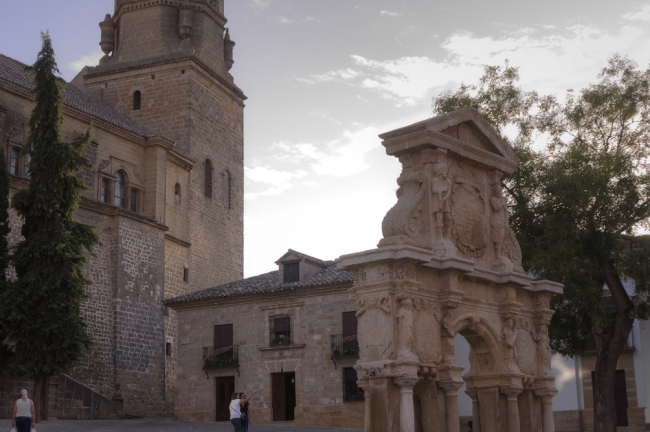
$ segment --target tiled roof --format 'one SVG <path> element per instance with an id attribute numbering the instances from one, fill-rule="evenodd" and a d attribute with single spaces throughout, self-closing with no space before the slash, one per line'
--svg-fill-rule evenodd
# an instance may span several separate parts
<path id="1" fill-rule="evenodd" d="M 319 259 L 303 253 L 290 249 L 278 260 L 274 263 L 279 264 L 288 255 L 294 255 L 301 259 L 305 261 L 310 262 L 324 268 L 328 266 L 328 262 Z"/>
<path id="2" fill-rule="evenodd" d="M 62 87 L 63 98 L 64 105 L 69 108 L 80 111 L 95 119 L 102 120 L 123 130 L 144 138 L 149 138 L 160 137 L 145 127 L 133 121 L 126 116 L 120 113 L 78 89 L 72 85 L 65 83 Z M 0 82 L 4 81 L 22 88 L 27 91 L 31 92 L 33 85 L 33 75 L 25 70 L 25 65 L 0 53 Z"/>
<path id="3" fill-rule="evenodd" d="M 173 305 L 198 302 L 239 296 L 243 296 L 300 290 L 314 288 L 331 286 L 352 285 L 353 279 L 351 272 L 338 269 L 336 262 L 317 260 L 326 265 L 324 269 L 302 281 L 289 283 L 279 283 L 278 271 L 271 272 L 221 285 L 163 301 L 165 305 Z"/>

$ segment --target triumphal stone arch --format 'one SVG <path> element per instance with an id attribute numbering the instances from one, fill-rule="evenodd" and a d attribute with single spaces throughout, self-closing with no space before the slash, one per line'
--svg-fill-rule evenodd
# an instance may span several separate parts
<path id="1" fill-rule="evenodd" d="M 547 329 L 553 312 L 549 306 L 551 296 L 562 292 L 562 285 L 547 281 L 535 281 L 521 269 L 521 249 L 508 222 L 508 209 L 501 187 L 502 178 L 513 173 L 519 161 L 512 150 L 474 109 L 468 108 L 411 125 L 380 136 L 388 154 L 399 158 L 403 168 L 398 180 L 397 203 L 386 215 L 382 224 L 383 238 L 376 249 L 340 257 L 338 265 L 354 273 L 354 285 L 351 292 L 357 306 L 360 358 L 355 367 L 365 395 L 365 430 L 369 432 L 458 432 L 460 428 L 457 393 L 464 383 L 473 403 L 474 432 L 554 431 L 551 399 L 556 392 L 550 366 L 550 352 Z M 468 372 L 456 361 L 454 338 L 459 333 L 470 345 Z"/>

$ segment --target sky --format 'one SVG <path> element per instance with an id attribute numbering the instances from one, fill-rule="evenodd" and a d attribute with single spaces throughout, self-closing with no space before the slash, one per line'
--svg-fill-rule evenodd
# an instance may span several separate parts
<path id="1" fill-rule="evenodd" d="M 447 89 L 455 90 L 461 82 L 474 83 L 480 77 L 483 65 L 502 65 L 506 59 L 520 70 L 522 89 L 563 96 L 568 88 L 578 90 L 597 80 L 598 72 L 615 52 L 629 57 L 645 69 L 650 59 L 650 1 L 628 0 L 550 0 L 540 1 L 470 0 L 225 0 L 225 12 L 235 47 L 235 64 L 230 72 L 247 97 L 245 112 L 245 231 L 244 272 L 247 277 L 276 269 L 274 262 L 291 248 L 325 260 L 374 248 L 381 237 L 381 219 L 395 203 L 396 182 L 400 169 L 397 159 L 387 156 L 377 135 L 431 117 L 431 99 Z M 101 55 L 99 22 L 113 10 L 113 0 L 0 0 L 0 53 L 32 65 L 40 48 L 40 30 L 50 30 L 62 77 L 70 81 L 85 64 L 96 65 Z"/>

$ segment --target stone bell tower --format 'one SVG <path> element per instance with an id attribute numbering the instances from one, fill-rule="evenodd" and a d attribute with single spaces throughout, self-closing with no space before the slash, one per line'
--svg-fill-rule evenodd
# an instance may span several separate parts
<path id="1" fill-rule="evenodd" d="M 112 274 L 112 350 L 115 385 L 121 385 L 125 411 L 133 415 L 156 416 L 171 412 L 174 400 L 177 322 L 174 311 L 165 310 L 159 301 L 242 278 L 243 271 L 243 114 L 245 95 L 236 85 L 229 71 L 233 65 L 233 42 L 226 27 L 224 0 L 115 0 L 114 12 L 99 23 L 101 34 L 100 45 L 105 55 L 97 66 L 83 71 L 85 91 L 149 130 L 141 136 L 131 135 L 133 147 L 125 148 L 111 142 L 99 142 L 103 160 L 98 164 L 98 175 L 110 182 L 119 177 L 134 204 L 123 210 L 138 213 L 133 215 L 117 212 L 120 223 L 103 234 L 111 239 L 103 244 L 115 244 Z M 146 222 L 152 222 L 164 232 L 155 253 L 165 258 L 149 264 L 156 268 L 157 290 L 148 289 L 149 282 L 128 257 L 137 254 L 138 243 L 127 227 L 133 217 L 145 222 L 136 228 L 148 236 Z M 123 173 L 132 173 L 132 178 L 124 178 Z M 123 280 L 135 280 L 132 287 Z M 160 136 L 167 139 L 142 137 Z"/>
<path id="2" fill-rule="evenodd" d="M 241 278 L 243 271 L 243 112 L 245 96 L 236 85 L 229 71 L 232 67 L 234 42 L 230 38 L 224 14 L 224 0 L 116 0 L 113 16 L 108 15 L 99 25 L 101 29 L 101 47 L 105 54 L 99 65 L 84 75 L 86 91 L 153 131 L 176 142 L 171 152 L 179 163 L 169 164 L 170 156 L 162 157 L 162 149 L 146 148 L 150 156 L 167 165 L 167 179 L 145 179 L 157 183 L 156 193 L 166 196 L 165 208 L 147 209 L 147 215 L 168 226 L 167 258 L 166 297 L 190 292 Z"/>
<path id="3" fill-rule="evenodd" d="M 549 307 L 551 297 L 562 292 L 562 285 L 547 281 L 535 281 L 521 269 L 521 249 L 508 222 L 507 202 L 501 193 L 501 177 L 513 173 L 518 161 L 512 150 L 474 109 L 467 108 L 380 135 L 388 154 L 399 158 L 402 165 L 396 204 L 386 215 L 382 224 L 383 238 L 376 249 L 339 257 L 339 266 L 354 273 L 354 286 L 349 290 L 356 303 L 360 359 L 355 366 L 365 397 L 365 432 L 394 431 L 459 432 L 458 391 L 464 384 L 472 400 L 474 430 L 484 432 L 554 431 L 552 398 L 555 393 L 547 328 L 554 312 Z M 461 334 L 470 345 L 469 359 L 470 369 L 463 374 L 463 368 L 456 359 L 454 336 Z"/>

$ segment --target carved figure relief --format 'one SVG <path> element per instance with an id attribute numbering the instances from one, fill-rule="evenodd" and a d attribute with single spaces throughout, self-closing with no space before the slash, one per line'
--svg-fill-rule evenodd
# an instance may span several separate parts
<path id="1" fill-rule="evenodd" d="M 517 358 L 516 343 L 518 335 L 515 318 L 511 314 L 507 314 L 502 317 L 503 327 L 501 338 L 502 342 L 503 358 L 505 369 L 511 372 L 520 372 L 517 365 Z"/>
<path id="2" fill-rule="evenodd" d="M 539 374 L 544 377 L 554 377 L 551 368 L 551 352 L 549 343 L 548 330 L 547 325 L 539 325 L 537 328 L 532 337 L 537 344 L 537 361 Z"/>
<path id="3" fill-rule="evenodd" d="M 492 195 L 490 199 L 490 205 L 492 212 L 490 220 L 491 232 L 491 237 L 494 247 L 495 257 L 498 259 L 505 258 L 505 255 L 503 245 L 507 234 L 508 222 L 507 203 L 505 198 L 503 197 L 501 187 L 498 183 L 492 186 Z"/>
<path id="4" fill-rule="evenodd" d="M 397 191 L 398 202 L 389 211 L 384 218 L 382 225 L 382 232 L 385 237 L 404 235 L 415 240 L 421 240 L 426 230 L 425 220 L 423 216 L 422 203 L 424 197 L 426 177 L 420 172 L 402 173 L 398 179 L 397 182 L 400 187 Z"/>
<path id="5" fill-rule="evenodd" d="M 466 254 L 472 257 L 479 257 L 483 255 L 487 246 L 486 231 L 485 209 L 484 202 L 481 192 L 478 186 L 474 184 L 460 180 L 455 183 L 452 190 L 451 199 L 451 225 L 452 235 L 457 247 Z"/>
<path id="6" fill-rule="evenodd" d="M 398 331 L 398 345 L 397 358 L 403 360 L 418 361 L 418 359 L 414 352 L 414 312 L 413 301 L 410 297 L 402 296 L 403 297 L 398 297 L 399 307 L 396 314 L 396 318 Z"/>
<path id="7" fill-rule="evenodd" d="M 391 311 L 390 299 L 385 296 L 381 297 L 376 297 L 364 298 L 357 300 L 356 304 L 357 308 L 356 316 L 359 317 L 369 309 L 378 309 L 385 313 L 385 314 L 390 315 Z"/>
<path id="8" fill-rule="evenodd" d="M 443 352 L 443 356 L 442 360 L 444 364 L 454 364 L 457 362 L 455 358 L 455 343 L 453 337 L 444 336 L 442 339 Z"/>

